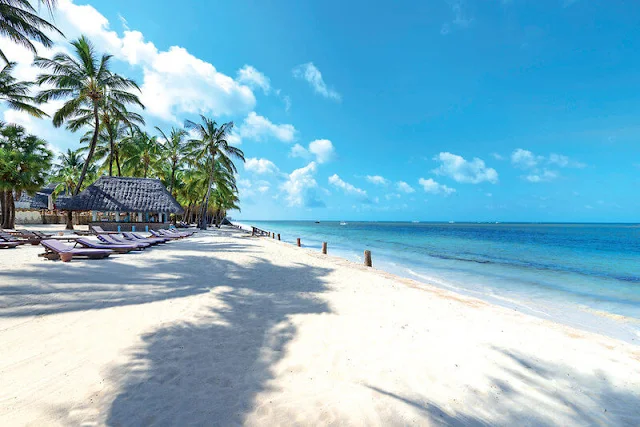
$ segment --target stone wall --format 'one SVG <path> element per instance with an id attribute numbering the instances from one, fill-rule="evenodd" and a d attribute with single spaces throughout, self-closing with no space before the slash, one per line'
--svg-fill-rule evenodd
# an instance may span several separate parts
<path id="1" fill-rule="evenodd" d="M 39 211 L 15 211 L 15 224 L 42 224 L 42 216 Z"/>

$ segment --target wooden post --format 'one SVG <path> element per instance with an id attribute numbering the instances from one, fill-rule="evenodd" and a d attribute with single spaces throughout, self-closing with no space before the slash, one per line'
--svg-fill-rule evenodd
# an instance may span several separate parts
<path id="1" fill-rule="evenodd" d="M 281 239 L 279 232 L 277 236 L 279 242 Z"/>
<path id="2" fill-rule="evenodd" d="M 297 238 L 297 246 L 300 247 L 301 247 L 301 239 L 299 238 Z"/>
<path id="3" fill-rule="evenodd" d="M 365 250 L 364 253 L 364 262 L 365 266 L 370 267 L 372 267 L 371 251 L 367 250 Z"/>
<path id="4" fill-rule="evenodd" d="M 322 252 L 323 254 L 327 254 L 327 242 L 323 242 L 322 245 Z"/>
<path id="5" fill-rule="evenodd" d="M 272 233 L 272 239 L 275 239 L 275 233 Z"/>

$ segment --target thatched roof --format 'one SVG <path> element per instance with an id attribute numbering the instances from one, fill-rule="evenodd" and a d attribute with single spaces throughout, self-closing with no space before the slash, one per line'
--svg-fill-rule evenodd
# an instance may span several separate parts
<path id="1" fill-rule="evenodd" d="M 56 203 L 57 209 L 77 211 L 132 212 L 153 213 L 182 213 L 183 209 L 172 196 L 158 179 L 114 177 L 104 177 L 99 179 L 76 196 L 65 199 L 57 198 Z"/>
<path id="2" fill-rule="evenodd" d="M 32 196 L 24 192 L 20 195 L 20 199 L 16 198 L 15 203 L 15 208 L 20 209 L 45 210 L 49 208 L 49 198 L 55 189 L 56 185 L 54 184 L 49 184 L 41 189 Z"/>

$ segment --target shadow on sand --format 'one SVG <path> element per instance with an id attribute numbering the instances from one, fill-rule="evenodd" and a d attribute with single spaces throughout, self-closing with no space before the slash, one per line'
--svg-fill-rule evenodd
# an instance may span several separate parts
<path id="1" fill-rule="evenodd" d="M 637 426 L 640 419 L 640 389 L 635 393 L 619 389 L 601 372 L 586 373 L 575 368 L 540 360 L 513 350 L 494 348 L 501 368 L 499 378 L 487 377 L 491 393 L 470 389 L 464 393 L 465 402 L 469 402 L 464 411 L 454 412 L 419 395 L 405 396 L 371 385 L 365 385 L 372 391 L 413 409 L 418 415 L 436 425 L 449 426 L 556 426 L 560 425 L 583 426 Z"/>

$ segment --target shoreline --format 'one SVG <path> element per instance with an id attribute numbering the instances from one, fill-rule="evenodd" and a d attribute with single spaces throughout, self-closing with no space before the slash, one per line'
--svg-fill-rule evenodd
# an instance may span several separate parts
<path id="1" fill-rule="evenodd" d="M 407 279 L 415 281 L 419 285 L 428 286 L 446 290 L 472 298 L 476 298 L 488 303 L 575 328 L 587 332 L 595 333 L 636 345 L 640 345 L 640 319 L 635 317 L 627 316 L 568 301 L 561 301 L 549 300 L 539 301 L 527 299 L 522 295 L 505 296 L 500 294 L 499 290 L 481 286 L 477 289 L 461 286 L 451 279 L 451 274 L 443 273 L 437 276 L 417 271 L 421 267 L 417 265 L 400 264 L 384 260 L 385 251 L 383 257 L 376 257 L 380 252 L 373 250 L 374 268 L 396 276 L 400 279 Z M 332 245 L 329 241 L 329 253 L 358 265 L 362 262 L 362 256 L 354 253 L 352 248 Z M 303 241 L 303 249 L 320 252 L 320 240 L 311 238 L 312 245 L 304 245 L 305 240 L 309 241 L 309 236 L 304 236 Z M 251 224 L 236 221 L 235 224 L 240 225 L 250 232 Z M 282 241 L 295 247 L 294 241 L 287 235 Z M 472 222 L 468 225 L 478 225 Z M 474 276 L 472 272 L 470 279 Z"/>
<path id="2" fill-rule="evenodd" d="M 37 259 L 38 247 L 18 248 L 13 264 L 0 270 L 4 291 L 0 296 L 0 340 L 6 345 L 0 367 L 4 396 L 0 400 L 0 419 L 4 425 L 132 424 L 165 423 L 207 424 L 214 420 L 224 425 L 322 424 L 525 425 L 632 425 L 640 422 L 640 355 L 640 346 L 544 320 L 343 259 L 269 239 L 248 237 L 244 232 L 225 228 L 205 232 L 152 250 L 105 260 L 64 263 Z"/>

